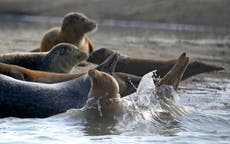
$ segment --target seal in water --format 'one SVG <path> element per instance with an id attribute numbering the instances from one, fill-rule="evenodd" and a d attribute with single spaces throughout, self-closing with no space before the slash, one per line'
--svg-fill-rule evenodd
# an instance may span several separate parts
<path id="1" fill-rule="evenodd" d="M 48 52 L 39 52 L 33 53 L 29 52 L 23 53 L 12 53 L 4 54 L 0 55 L 0 62 L 10 64 L 21 66 L 29 69 L 36 70 L 47 71 L 51 72 L 66 73 L 70 72 L 75 65 L 77 65 L 85 59 L 86 59 L 87 55 L 83 52 L 82 52 L 75 46 L 71 44 L 63 43 L 62 43 L 55 46 Z"/>
<path id="2" fill-rule="evenodd" d="M 86 16 L 84 14 L 76 12 L 72 12 L 65 15 L 62 23 L 61 27 L 55 27 L 50 29 L 43 37 L 41 41 L 40 48 L 33 51 L 39 51 L 43 52 L 48 51 L 54 46 L 59 43 L 70 43 L 76 45 L 80 50 L 84 52 L 88 55 L 89 53 L 93 52 L 94 48 L 88 37 L 87 38 L 86 33 L 91 31 L 96 28 L 96 23 Z"/>
<path id="3" fill-rule="evenodd" d="M 79 77 L 85 74 L 86 73 L 72 74 L 68 74 L 58 73 L 39 71 L 27 69 L 23 67 L 8 64 L 0 63 L 0 73 L 14 78 L 17 79 L 27 81 L 43 83 L 53 83 L 62 82 L 74 79 Z M 137 87 L 141 78 L 142 77 L 135 76 L 130 74 L 120 73 L 111 73 L 119 83 L 120 91 L 121 96 L 129 95 L 130 94 L 134 92 L 135 92 L 135 87 Z"/>
<path id="4" fill-rule="evenodd" d="M 177 59 L 163 60 L 144 59 L 140 59 L 129 57 L 120 56 L 120 58 L 117 64 L 115 71 L 117 72 L 121 72 L 142 76 L 147 73 L 155 69 L 157 70 L 157 74 L 161 77 L 163 77 L 173 66 L 176 63 Z M 183 80 L 195 75 L 206 72 L 221 70 L 225 69 L 222 67 L 204 63 L 202 62 L 194 61 L 190 61 L 190 62 L 183 76 Z M 106 48 L 102 48 L 100 49 L 95 51 L 88 57 L 87 61 L 92 63 L 99 64 L 105 59 L 113 53 L 115 53 L 110 49 Z"/>
<path id="5" fill-rule="evenodd" d="M 88 95 L 88 99 L 86 104 L 82 109 L 84 113 L 90 113 L 90 115 L 99 116 L 103 117 L 104 118 L 112 118 L 121 116 L 123 114 L 125 105 L 119 95 L 119 87 L 117 81 L 109 74 L 95 70 L 91 70 L 87 73 L 89 73 L 89 77 L 91 82 L 91 87 L 90 91 Z M 156 86 L 157 88 L 163 85 L 170 85 L 174 87 L 172 88 L 177 88 L 182 77 L 189 63 L 189 59 L 184 52 L 178 59 L 176 63 L 170 71 L 158 82 Z M 97 109 L 94 108 L 97 107 Z"/>
<path id="6" fill-rule="evenodd" d="M 42 118 L 54 115 L 60 113 L 64 112 L 69 109 L 74 108 L 81 108 L 86 102 L 88 94 L 90 90 L 90 81 L 87 74 L 86 74 L 78 78 L 65 82 L 58 83 L 52 84 L 44 84 L 40 83 L 28 82 L 23 81 L 14 79 L 10 77 L 4 75 L 0 75 L 0 117 L 9 117 L 9 116 L 25 118 L 32 118 L 36 117 L 38 118 Z M 118 60 L 118 55 L 114 54 L 108 58 L 105 62 L 100 65 L 96 67 L 96 69 L 107 72 L 112 72 Z"/>

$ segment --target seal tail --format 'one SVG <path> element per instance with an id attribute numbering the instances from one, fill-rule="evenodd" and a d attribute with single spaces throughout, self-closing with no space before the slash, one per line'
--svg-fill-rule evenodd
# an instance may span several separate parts
<path id="1" fill-rule="evenodd" d="M 35 49 L 29 52 L 40 52 L 40 48 L 37 48 Z"/>
<path id="2" fill-rule="evenodd" d="M 115 70 L 115 68 L 120 56 L 118 53 L 115 53 L 110 56 L 102 63 L 96 67 L 97 70 L 109 73 L 113 73 Z"/>
<path id="3" fill-rule="evenodd" d="M 200 74 L 201 73 L 215 71 L 224 70 L 224 68 L 223 67 L 214 65 L 208 64 L 201 62 L 195 61 L 191 61 L 193 62 L 190 62 L 183 76 L 182 80 L 184 80 L 194 75 Z"/>
<path id="4" fill-rule="evenodd" d="M 175 90 L 178 88 L 179 82 L 180 82 L 185 71 L 189 63 L 189 59 L 190 58 L 186 57 L 186 53 L 182 53 L 178 59 L 176 63 L 170 70 L 156 85 L 157 86 L 163 85 L 164 84 L 168 85 L 172 85 Z"/>

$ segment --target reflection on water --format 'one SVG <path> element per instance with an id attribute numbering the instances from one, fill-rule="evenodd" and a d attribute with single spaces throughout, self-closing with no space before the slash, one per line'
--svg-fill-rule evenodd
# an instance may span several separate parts
<path id="1" fill-rule="evenodd" d="M 136 93 L 129 96 L 122 100 L 126 103 L 126 111 L 124 116 L 118 119 L 112 121 L 110 120 L 98 118 L 93 119 L 87 118 L 80 114 L 78 114 L 78 110 L 71 110 L 65 113 L 54 116 L 44 119 L 29 119 L 5 118 L 0 120 L 0 143 L 86 143 L 157 143 L 226 143 L 230 141 L 230 99 L 229 95 L 230 89 L 230 80 L 225 80 L 213 79 L 209 78 L 195 86 L 180 87 L 178 97 L 175 100 L 171 99 L 177 97 L 177 95 L 171 87 L 167 86 L 163 86 L 159 88 L 155 88 L 151 77 L 152 73 L 148 73 L 143 79 Z"/>

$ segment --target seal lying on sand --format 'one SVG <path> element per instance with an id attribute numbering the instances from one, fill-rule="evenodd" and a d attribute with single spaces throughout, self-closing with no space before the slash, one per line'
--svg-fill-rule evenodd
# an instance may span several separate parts
<path id="1" fill-rule="evenodd" d="M 85 53 L 80 51 L 77 47 L 71 44 L 63 43 L 62 43 L 55 46 L 48 52 L 40 52 L 32 53 L 26 52 L 28 53 L 12 53 L 0 55 L 0 62 L 10 64 L 12 64 L 24 67 L 29 69 L 53 72 L 66 73 L 70 72 L 74 66 L 79 64 L 81 62 L 87 57 Z"/>
<path id="2" fill-rule="evenodd" d="M 62 82 L 74 79 L 79 77 L 85 74 L 86 73 L 72 74 L 66 74 L 49 72 L 39 71 L 27 69 L 19 66 L 1 63 L 0 64 L 0 74 L 4 74 L 8 76 L 12 77 L 16 79 L 27 81 L 45 83 L 53 83 Z M 120 91 L 121 96 L 129 95 L 130 94 L 134 92 L 135 92 L 135 87 L 137 87 L 141 78 L 142 77 L 135 76 L 130 74 L 120 73 L 111 73 L 119 83 Z"/>
<path id="3" fill-rule="evenodd" d="M 144 59 L 140 59 L 129 57 L 127 57 L 121 56 L 117 64 L 115 71 L 117 72 L 121 72 L 142 76 L 148 72 L 153 71 L 151 70 L 156 69 L 159 76 L 162 77 L 171 69 L 176 62 L 177 61 L 176 59 L 166 60 L 160 60 Z M 223 68 L 219 66 L 212 65 L 201 62 L 195 61 L 190 61 L 190 62 L 183 76 L 183 80 L 195 75 L 206 72 L 221 70 L 223 70 Z M 95 51 L 88 57 L 87 61 L 97 64 L 101 64 L 100 63 L 114 52 L 110 49 L 106 48 L 102 48 L 100 49 Z"/>
<path id="4" fill-rule="evenodd" d="M 32 117 L 36 117 L 41 118 L 46 117 L 60 113 L 64 112 L 71 108 L 81 108 L 86 102 L 87 98 L 90 88 L 90 81 L 87 74 L 86 74 L 78 78 L 65 82 L 53 84 L 46 84 L 30 82 L 20 81 L 4 75 L 0 75 L 0 117 L 7 117 L 11 116 L 25 118 Z M 110 57 L 103 63 L 95 68 L 106 72 L 112 72 L 118 60 L 118 55 L 115 54 Z"/>
<path id="5" fill-rule="evenodd" d="M 44 52 L 48 51 L 54 46 L 59 43 L 70 43 L 76 45 L 79 49 L 87 54 L 93 52 L 94 48 L 92 44 L 86 35 L 86 33 L 91 31 L 96 28 L 96 23 L 84 15 L 85 14 L 75 12 L 71 12 L 64 16 L 63 22 L 61 27 L 55 27 L 50 29 L 43 37 L 41 42 L 40 49 L 34 51 L 38 51 Z"/>
<path id="6" fill-rule="evenodd" d="M 91 83 L 91 87 L 90 91 L 88 95 L 88 99 L 86 105 L 81 109 L 86 113 L 90 113 L 90 115 L 107 117 L 112 118 L 114 118 L 114 116 L 119 116 L 123 114 L 125 105 L 124 105 L 122 100 L 119 95 L 119 87 L 117 81 L 110 75 L 106 73 L 95 70 L 90 70 L 89 72 L 89 76 Z M 182 77 L 189 63 L 189 59 L 184 52 L 179 58 L 176 63 L 170 71 L 160 80 L 156 86 L 159 87 L 163 85 L 172 85 L 175 89 L 177 88 Z M 94 114 L 96 113 L 100 113 L 98 115 Z M 94 109 L 97 108 L 98 106 L 98 109 Z"/>

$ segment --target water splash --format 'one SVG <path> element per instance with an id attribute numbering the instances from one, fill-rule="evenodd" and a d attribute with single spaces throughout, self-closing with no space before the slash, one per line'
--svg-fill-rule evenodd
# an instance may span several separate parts
<path id="1" fill-rule="evenodd" d="M 100 115 L 101 118 L 103 115 L 101 110 L 100 99 L 103 97 L 89 97 L 91 98 L 87 98 L 89 99 L 87 100 L 85 105 L 79 110 L 84 111 L 91 109 L 97 109 Z"/>
<path id="2" fill-rule="evenodd" d="M 82 113 L 87 112 L 87 110 L 92 109 L 100 113 L 100 117 L 96 118 L 95 113 L 90 113 L 90 117 L 80 117 L 85 119 L 86 123 L 85 124 L 87 128 L 86 132 L 91 135 L 92 130 L 96 134 L 100 133 L 104 133 L 105 129 L 110 129 L 109 133 L 114 134 L 120 133 L 129 135 L 143 133 L 149 134 L 150 133 L 165 134 L 174 135 L 178 130 L 179 124 L 179 120 L 184 114 L 184 110 L 177 104 L 175 100 L 177 96 L 172 86 L 164 85 L 156 88 L 154 82 L 159 79 L 155 77 L 156 71 L 146 73 L 142 78 L 136 92 L 130 95 L 125 97 L 121 100 L 124 106 L 124 114 L 121 116 L 116 116 L 113 120 L 104 118 L 101 111 L 100 102 L 101 97 L 96 98 L 90 97 L 87 101 L 85 106 L 81 110 Z M 75 115 L 73 114 L 76 113 L 75 118 L 80 118 L 78 112 L 80 111 L 71 111 L 71 115 Z"/>
<path id="3" fill-rule="evenodd" d="M 126 106 L 126 110 L 125 114 L 122 119 L 122 121 L 117 125 L 121 125 L 117 129 L 124 129 L 126 134 L 129 128 L 131 133 L 133 133 L 132 129 L 135 129 L 136 133 L 142 132 L 142 133 L 146 132 L 146 134 L 153 133 L 174 135 L 178 130 L 180 118 L 186 114 L 186 110 L 176 102 L 178 96 L 172 86 L 167 85 L 163 85 L 159 87 L 155 87 L 154 81 L 159 80 L 154 75 L 156 71 L 152 71 L 154 72 L 150 72 L 143 76 L 137 89 L 136 93 L 133 94 L 124 98 L 123 101 Z"/>

